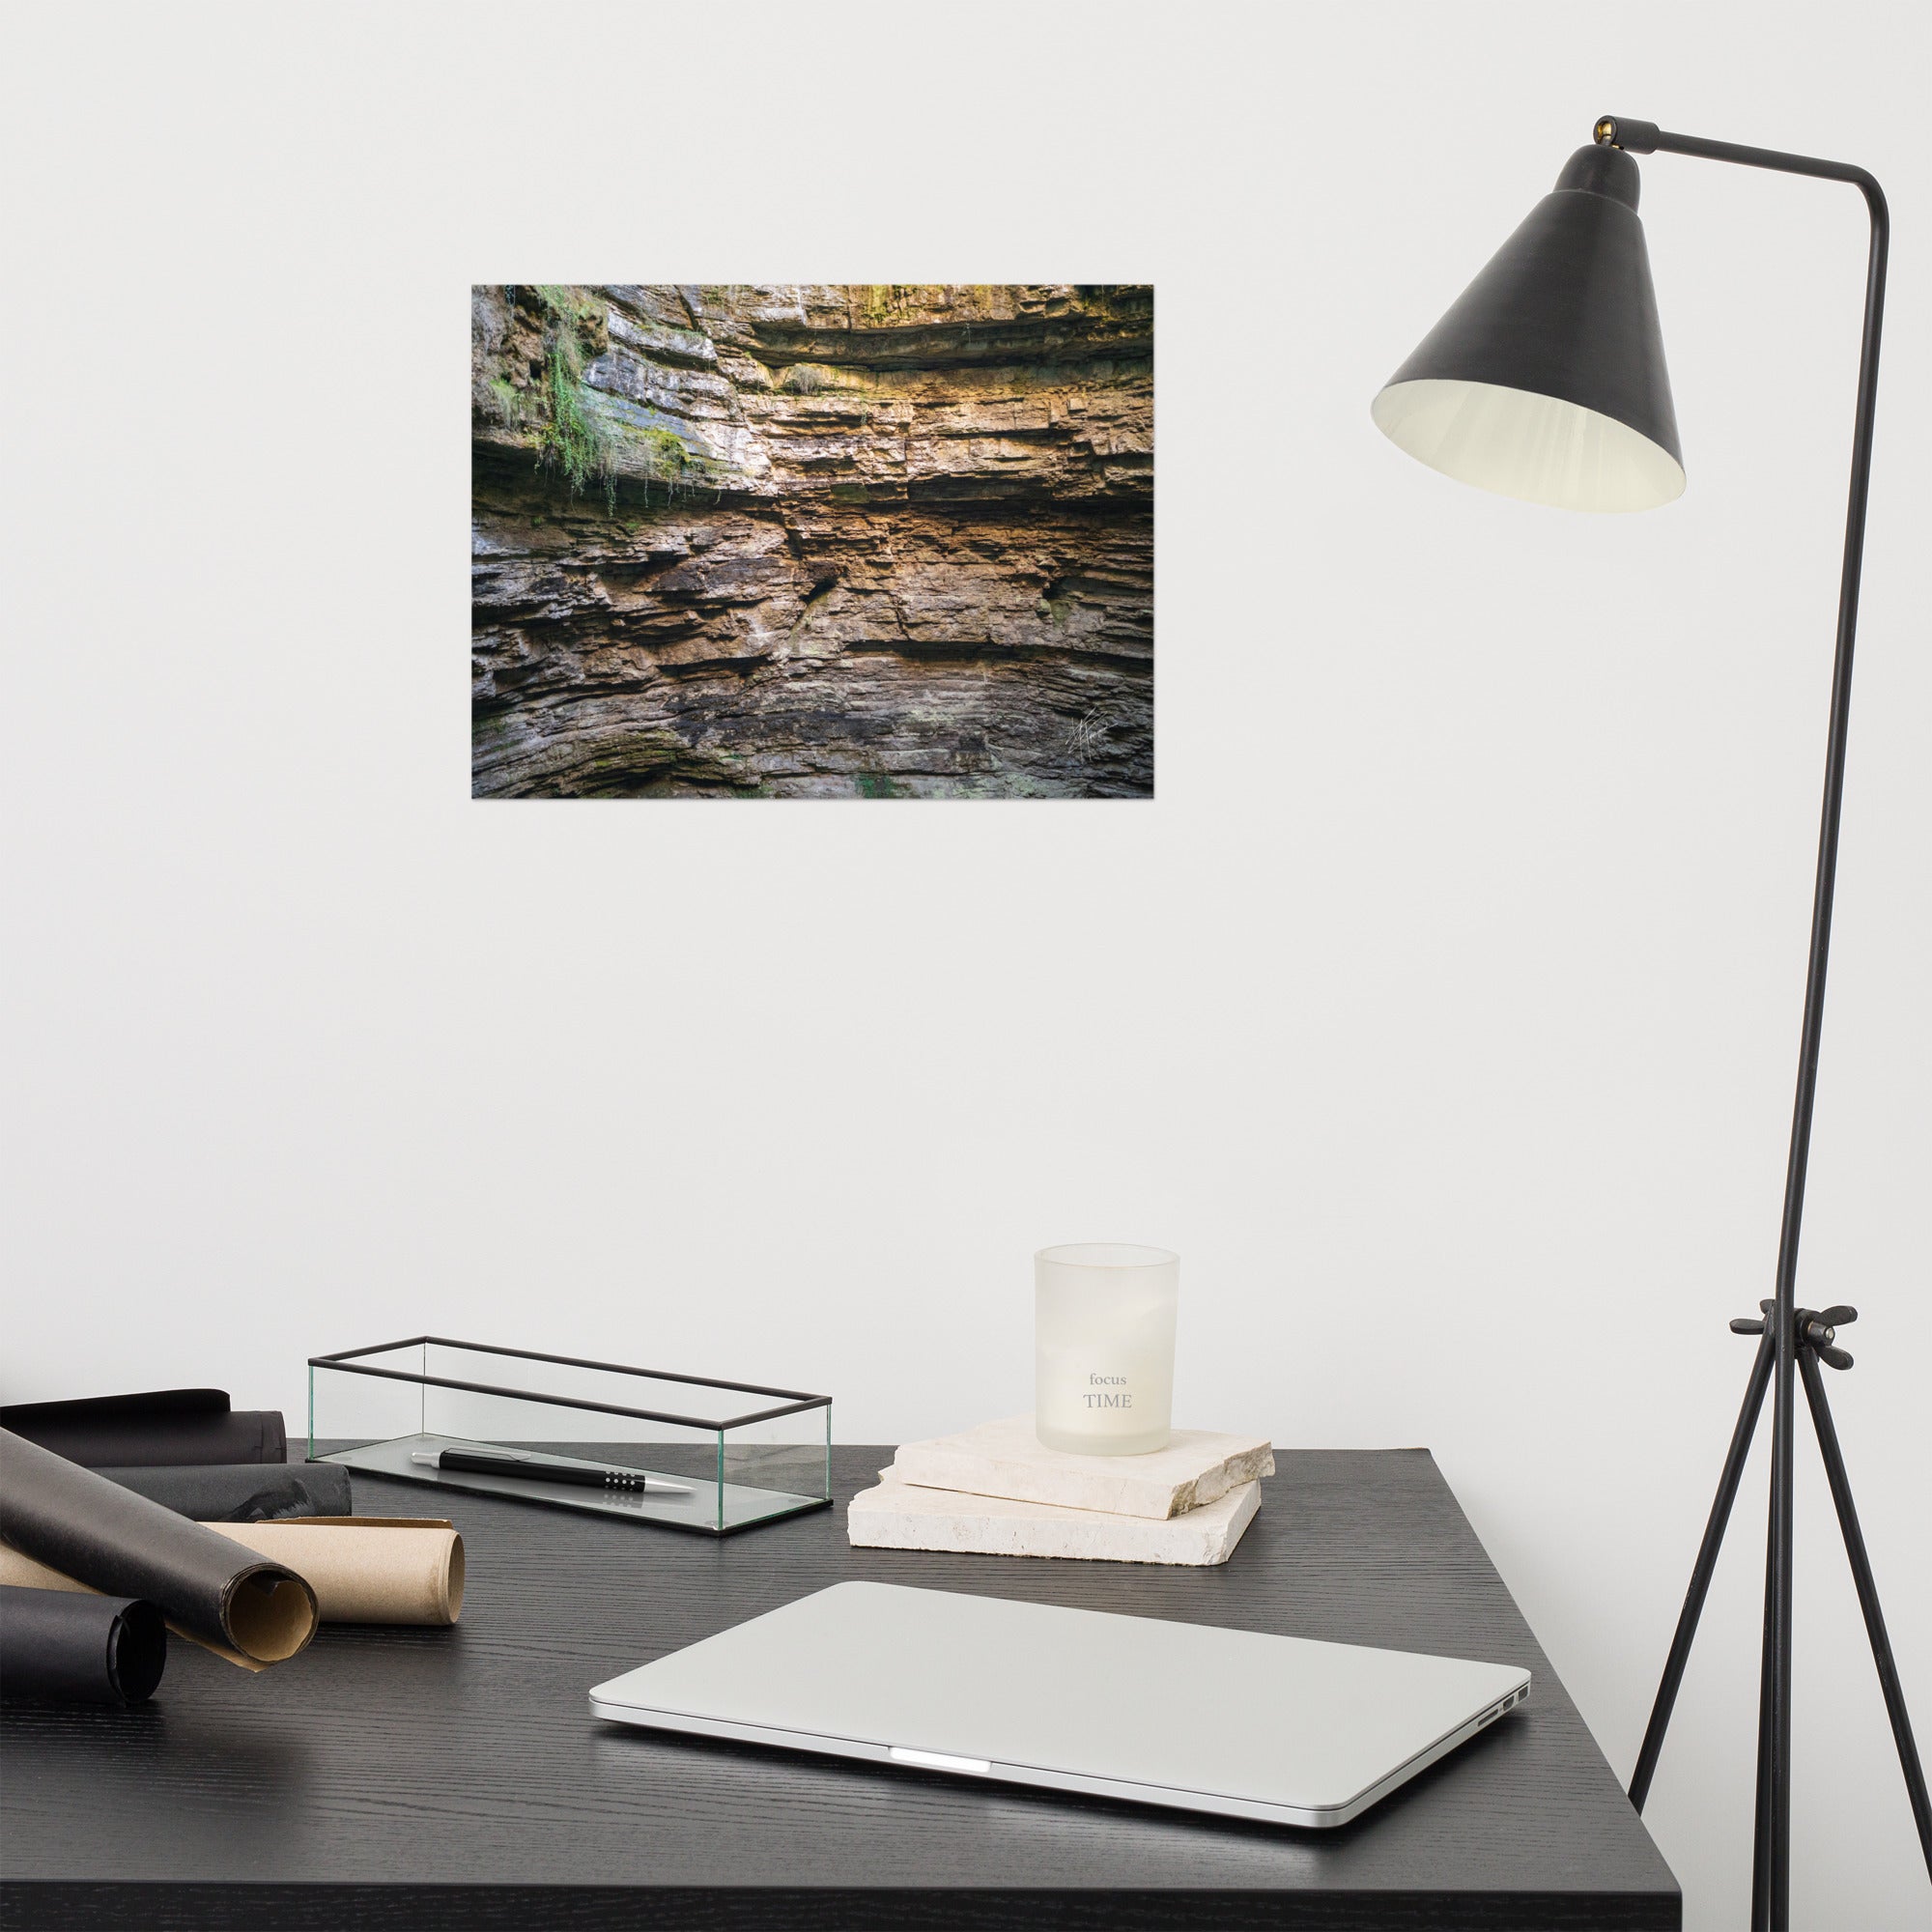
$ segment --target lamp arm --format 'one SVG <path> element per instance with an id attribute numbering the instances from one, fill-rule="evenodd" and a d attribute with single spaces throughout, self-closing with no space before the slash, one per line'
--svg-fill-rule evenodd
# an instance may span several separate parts
<path id="1" fill-rule="evenodd" d="M 1780 172 L 1848 183 L 1861 188 L 1879 225 L 1886 223 L 1886 201 L 1875 178 L 1867 171 L 1853 164 L 1661 130 L 1655 124 L 1618 116 L 1603 116 L 1592 132 L 1598 144 L 1617 147 L 1633 154 L 1672 153 Z"/>
<path id="2" fill-rule="evenodd" d="M 1795 1300 L 1795 1281 L 1822 1026 L 1849 718 L 1850 694 L 1867 500 L 1889 229 L 1886 197 L 1871 173 L 1850 164 L 1667 132 L 1654 124 L 1606 115 L 1595 125 L 1595 140 L 1634 154 L 1670 153 L 1855 185 L 1864 198 L 1870 220 L 1870 242 L 1822 811 L 1798 1078 L 1776 1278 L 1774 1437 L 1769 1570 L 1759 1747 L 1757 1856 L 1752 1924 L 1780 1929 L 1789 1923 L 1790 1779 Z"/>

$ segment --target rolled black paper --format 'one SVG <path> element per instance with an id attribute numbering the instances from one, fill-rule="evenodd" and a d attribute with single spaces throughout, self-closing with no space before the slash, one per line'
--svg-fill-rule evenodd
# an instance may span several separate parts
<path id="1" fill-rule="evenodd" d="M 104 1467 L 98 1474 L 200 1522 L 227 1521 L 245 1522 L 313 1517 L 336 1517 L 353 1515 L 349 1470 L 338 1463 L 312 1463 Z"/>
<path id="2" fill-rule="evenodd" d="M 26 1557 L 109 1597 L 139 1597 L 155 1602 L 174 1628 L 253 1667 L 278 1662 L 303 1649 L 318 1622 L 315 1596 L 307 1582 L 284 1566 L 258 1557 L 245 1547 L 5 1430 L 0 1430 L 0 1538 Z"/>
<path id="3" fill-rule="evenodd" d="M 213 1389 L 182 1389 L 0 1406 L 0 1426 L 72 1462 L 92 1466 L 284 1463 L 287 1455 L 286 1428 L 280 1411 L 233 1411 L 227 1392 Z"/>
<path id="4" fill-rule="evenodd" d="M 161 1679 L 167 1656 L 167 1631 L 160 1611 L 152 1602 L 66 1591 L 0 1586 L 0 1697 L 128 1705 L 149 1699 Z"/>

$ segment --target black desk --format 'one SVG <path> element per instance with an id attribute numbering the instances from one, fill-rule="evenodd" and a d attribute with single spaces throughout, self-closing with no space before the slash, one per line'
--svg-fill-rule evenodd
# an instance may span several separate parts
<path id="1" fill-rule="evenodd" d="M 177 1641 L 157 1702 L 139 1712 L 8 1709 L 0 1735 L 6 1867 L 0 1919 L 9 1928 L 384 1928 L 580 1932 L 608 1927 L 925 1932 L 1013 1926 L 1163 1932 L 1191 1928 L 1677 1928 L 1680 1893 L 1427 1452 L 1284 1453 L 1258 1520 L 1227 1567 L 1194 1570 L 849 1549 L 839 1507 L 716 1543 L 478 1497 L 447 1496 L 470 1557 L 464 1623 L 452 1632 L 327 1628 L 303 1657 L 254 1678 Z M 1492 1659 L 1534 1670 L 1533 1700 L 1348 1828 L 1321 1833 L 1239 1824 L 599 1725 L 586 1716 L 586 1688 L 635 1664 L 835 1580 L 856 1577 Z M 428 1507 L 424 1489 L 355 1476 L 359 1513 L 412 1514 Z M 890 1452 L 836 1451 L 841 1504 Z"/>

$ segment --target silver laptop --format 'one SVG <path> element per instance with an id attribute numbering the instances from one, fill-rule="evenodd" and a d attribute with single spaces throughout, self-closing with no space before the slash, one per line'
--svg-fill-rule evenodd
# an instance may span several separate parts
<path id="1" fill-rule="evenodd" d="M 608 1720 L 1306 1828 L 1341 1826 L 1528 1697 L 1530 1673 L 1519 1667 L 854 1580 L 827 1588 L 598 1686 L 589 1692 L 591 1715 Z"/>

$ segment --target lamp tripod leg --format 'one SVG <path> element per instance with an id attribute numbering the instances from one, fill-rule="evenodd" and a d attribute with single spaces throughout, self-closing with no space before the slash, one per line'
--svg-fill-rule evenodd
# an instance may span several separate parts
<path id="1" fill-rule="evenodd" d="M 1836 1325 L 1856 1320 L 1855 1309 L 1797 1310 L 1781 1324 L 1776 1302 L 1765 1301 L 1761 1321 L 1734 1321 L 1733 1332 L 1759 1334 L 1760 1344 L 1628 1793 L 1639 1812 L 1646 1801 L 1765 1399 L 1776 1377 L 1785 1398 L 1775 1410 L 1760 1693 L 1750 1926 L 1753 1932 L 1788 1932 L 1790 1850 L 1789 1716 L 1792 1543 L 1791 1480 L 1796 1417 L 1790 1382 L 1803 1383 L 1852 1571 L 1928 1873 L 1932 1875 L 1932 1805 L 1820 1370 L 1820 1359 L 1840 1370 L 1852 1367 L 1852 1358 L 1834 1346 Z"/>
<path id="2" fill-rule="evenodd" d="M 1788 1291 L 1780 1293 L 1778 1309 L 1766 1319 L 1779 1333 L 1772 1394 L 1771 1547 L 1768 1555 L 1765 1690 L 1769 1719 L 1764 1787 L 1767 1889 L 1766 1932 L 1790 1932 L 1789 1883 L 1792 1828 L 1791 1705 L 1793 1670 L 1795 1394 L 1796 1321 Z"/>
<path id="3" fill-rule="evenodd" d="M 1629 1789 L 1630 1802 L 1640 1813 L 1647 1799 L 1746 1463 L 1774 1367 L 1775 1340 L 1767 1326 L 1757 1354 L 1700 1547 Z"/>
<path id="4" fill-rule="evenodd" d="M 1765 1603 L 1761 1665 L 1753 1837 L 1753 1874 L 1750 1932 L 1771 1932 L 1774 1748 L 1775 1652 L 1773 1638 L 1777 1590 L 1778 1503 L 1774 1475 L 1767 1541 Z"/>
<path id="5" fill-rule="evenodd" d="M 1800 1350 L 1798 1362 L 1875 1661 L 1928 1874 L 1932 1874 L 1932 1808 L 1906 1705 L 1842 1456 L 1815 1355 L 1809 1348 Z"/>

